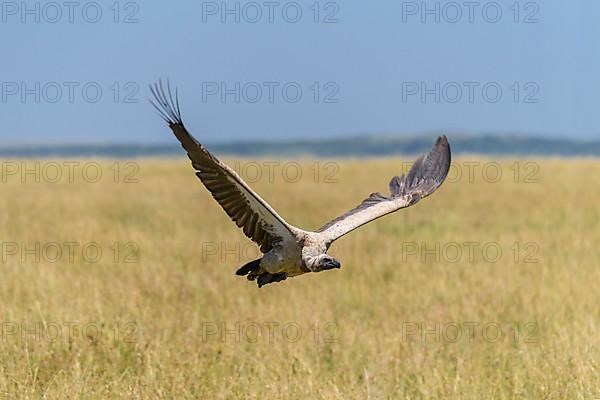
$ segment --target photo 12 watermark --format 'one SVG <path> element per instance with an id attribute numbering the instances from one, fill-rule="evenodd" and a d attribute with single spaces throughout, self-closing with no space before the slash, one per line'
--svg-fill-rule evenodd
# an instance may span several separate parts
<path id="1" fill-rule="evenodd" d="M 463 182 L 474 183 L 480 181 L 488 183 L 508 182 L 518 184 L 536 184 L 540 182 L 539 171 L 540 173 L 540 166 L 537 162 L 529 161 L 516 161 L 504 164 L 494 161 L 451 161 L 445 183 L 454 183 Z M 401 167 L 402 174 L 408 174 L 414 163 L 412 162 L 402 162 Z"/>
<path id="2" fill-rule="evenodd" d="M 336 2 L 296 2 L 292 1 L 286 2 L 271 1 L 257 2 L 252 1 L 244 2 L 202 2 L 202 23 L 234 23 L 238 24 L 243 23 L 248 24 L 269 23 L 267 24 L 282 23 L 294 24 L 305 22 L 316 24 L 339 24 L 340 5 Z"/>
<path id="3" fill-rule="evenodd" d="M 268 322 L 246 321 L 233 323 L 221 322 L 201 322 L 201 337 L 202 343 L 214 342 L 229 343 L 256 343 L 260 342 L 271 343 L 281 342 L 296 343 L 303 339 L 312 341 L 315 343 L 338 343 L 337 335 L 339 331 L 339 327 L 337 323 L 333 322 L 301 324 L 297 322 L 291 321 L 282 323 L 278 322 Z"/>
<path id="4" fill-rule="evenodd" d="M 212 82 L 202 82 L 202 103 L 216 102 L 237 104 L 244 103 L 252 104 L 259 103 L 274 103 L 295 104 L 301 102 L 309 102 L 321 104 L 336 104 L 340 102 L 339 96 L 340 88 L 339 84 L 333 81 L 321 82 L 271 81 L 265 81 L 259 82 L 255 81 L 247 82 L 231 81 L 225 82 L 210 81 Z"/>
<path id="5" fill-rule="evenodd" d="M 408 262 L 433 263 L 447 263 L 451 264 L 462 263 L 471 263 L 482 262 L 488 264 L 494 264 L 502 262 L 511 262 L 515 264 L 535 264 L 539 263 L 540 247 L 538 243 L 531 241 L 522 243 L 516 242 L 504 245 L 493 241 L 486 242 L 478 241 L 449 241 L 447 242 L 402 242 L 400 247 L 401 249 L 401 261 L 404 263 Z"/>
<path id="6" fill-rule="evenodd" d="M 124 343 L 139 343 L 139 327 L 137 323 L 132 321 L 122 322 L 90 321 L 86 322 L 72 321 L 27 322 L 5 321 L 0 321 L 0 343 L 7 343 L 16 342 L 25 343 L 48 343 L 52 344 L 60 342 L 74 343 L 80 341 L 92 344 L 96 343 L 102 340 Z"/>
<path id="7" fill-rule="evenodd" d="M 495 343 L 510 341 L 514 343 L 535 344 L 539 343 L 538 333 L 540 328 L 536 322 L 526 322 L 522 323 L 518 322 L 510 323 L 488 322 L 462 322 L 453 321 L 449 322 L 403 322 L 401 325 L 401 343 L 417 342 L 424 343 L 457 343 L 461 342 L 472 343 L 478 342 Z"/>
<path id="8" fill-rule="evenodd" d="M 339 183 L 338 173 L 340 168 L 338 163 L 330 161 L 315 161 L 308 165 L 304 165 L 298 162 L 262 161 L 258 162 L 250 161 L 235 161 L 229 164 L 237 174 L 248 183 L 266 182 L 273 183 L 282 181 L 291 184 L 303 182 L 334 184 Z"/>
<path id="9" fill-rule="evenodd" d="M 2 24 L 46 24 L 50 25 L 63 23 L 72 24 L 80 23 L 87 24 L 95 24 L 103 22 L 118 24 L 135 24 L 139 23 L 140 4 L 136 2 L 116 2 L 112 1 L 106 2 L 51 1 L 45 2 L 17 1 L 1 1 L 0 6 L 0 20 Z"/>
<path id="10" fill-rule="evenodd" d="M 535 24 L 539 23 L 540 4 L 536 2 L 500 2 L 490 1 L 486 2 L 470 1 L 425 2 L 405 1 L 402 5 L 401 17 L 402 23 L 441 24 L 457 24 L 461 23 L 474 24 L 478 23 L 495 24 L 506 22 L 517 24 Z"/>
<path id="11" fill-rule="evenodd" d="M 45 162 L 35 161 L 5 161 L 0 163 L 0 182 L 4 184 L 9 183 L 34 184 L 45 183 L 55 184 L 92 183 L 107 182 L 129 184 L 139 183 L 139 165 L 135 162 L 113 162 L 109 164 L 101 164 L 97 162 L 61 161 L 62 162 L 50 161 Z"/>
<path id="12" fill-rule="evenodd" d="M 59 103 L 82 103 L 95 104 L 101 102 L 108 102 L 122 104 L 138 104 L 140 87 L 138 83 L 133 81 L 119 82 L 71 81 L 1 81 L 0 86 L 0 100 L 3 104 L 12 103 L 20 103 L 24 104 L 33 103 L 39 104 L 44 103 L 54 104 Z"/>
<path id="13" fill-rule="evenodd" d="M 201 261 L 204 263 L 212 262 L 225 263 L 230 262 L 240 264 L 262 257 L 264 255 L 258 246 L 249 239 L 243 242 L 220 242 L 210 241 L 201 243 Z M 339 245 L 334 242 L 329 247 L 327 254 L 334 256 L 339 252 Z M 282 250 L 283 252 L 290 251 L 290 257 L 296 257 L 296 249 L 290 247 Z"/>
<path id="14" fill-rule="evenodd" d="M 33 242 L 1 241 L 0 246 L 0 258 L 3 263 L 14 262 L 24 264 L 38 263 L 63 264 L 96 264 L 102 262 L 118 264 L 136 264 L 140 262 L 140 246 L 134 242 L 102 244 L 95 242 L 61 241 Z"/>
<path id="15" fill-rule="evenodd" d="M 501 102 L 512 102 L 516 104 L 539 104 L 540 85 L 533 81 L 504 83 L 492 81 L 451 81 L 447 82 L 433 81 L 403 81 L 401 89 L 401 103 L 426 103 L 471 104 L 476 103 L 493 104 Z"/>

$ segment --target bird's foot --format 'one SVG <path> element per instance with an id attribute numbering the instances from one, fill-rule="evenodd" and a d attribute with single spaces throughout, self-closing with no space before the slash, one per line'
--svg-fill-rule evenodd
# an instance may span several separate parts
<path id="1" fill-rule="evenodd" d="M 266 284 L 278 282 L 282 281 L 287 279 L 287 278 L 286 274 L 282 272 L 282 273 L 273 274 L 265 273 L 258 276 L 257 283 L 259 288 L 265 285 Z"/>

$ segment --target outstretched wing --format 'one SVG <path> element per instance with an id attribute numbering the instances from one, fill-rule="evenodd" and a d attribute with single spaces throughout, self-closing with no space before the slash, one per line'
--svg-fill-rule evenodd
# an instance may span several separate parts
<path id="1" fill-rule="evenodd" d="M 299 231 L 289 224 L 281 217 L 230 168 L 213 155 L 187 131 L 182 121 L 177 92 L 174 100 L 168 82 L 166 89 L 160 81 L 150 88 L 154 99 L 151 103 L 167 123 L 187 153 L 197 173 L 196 174 L 215 199 L 238 226 L 242 228 L 245 234 L 259 245 L 263 253 L 268 252 L 276 243 L 283 241 L 296 240 L 295 233 Z"/>
<path id="2" fill-rule="evenodd" d="M 390 182 L 390 195 L 386 196 L 378 192 L 372 194 L 359 205 L 353 209 L 323 226 L 318 231 L 328 243 L 371 221 L 398 210 L 413 205 L 423 198 L 433 193 L 444 181 L 449 171 L 451 156 L 450 147 L 446 137 L 440 136 L 431 151 L 417 159 L 408 174 L 401 177 L 395 176 Z"/>

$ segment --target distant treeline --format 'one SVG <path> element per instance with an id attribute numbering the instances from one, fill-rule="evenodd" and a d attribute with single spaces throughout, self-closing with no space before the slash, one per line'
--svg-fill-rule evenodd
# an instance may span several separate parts
<path id="1" fill-rule="evenodd" d="M 435 135 L 418 137 L 392 136 L 359 136 L 332 139 L 295 141 L 254 141 L 207 144 L 208 148 L 215 153 L 242 156 L 265 156 L 269 155 L 290 156 L 343 157 L 382 156 L 398 154 L 412 154 L 421 153 L 429 149 L 435 140 Z M 600 140 L 588 141 L 579 141 L 567 139 L 555 139 L 525 136 L 495 135 L 478 136 L 448 135 L 454 154 L 464 154 L 538 156 L 600 156 Z M 128 158 L 137 157 L 181 156 L 183 152 L 176 142 L 172 144 L 140 145 L 136 144 L 80 145 L 61 145 L 0 147 L 0 157 L 9 158 L 86 157 Z"/>

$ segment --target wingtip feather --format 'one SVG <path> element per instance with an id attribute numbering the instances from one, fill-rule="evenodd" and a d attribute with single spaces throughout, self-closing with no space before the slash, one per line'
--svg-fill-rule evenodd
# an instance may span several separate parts
<path id="1" fill-rule="evenodd" d="M 427 153 L 421 156 L 416 160 L 408 174 L 401 177 L 394 177 L 390 183 L 391 194 L 395 196 L 411 193 L 418 193 L 419 198 L 426 197 L 435 191 L 445 180 L 449 171 L 451 160 L 451 152 L 448 140 L 445 135 L 441 135 L 437 139 L 432 149 Z"/>
<path id="2" fill-rule="evenodd" d="M 148 85 L 152 96 L 149 101 L 158 112 L 162 119 L 170 125 L 176 125 L 178 124 L 183 125 L 180 108 L 177 88 L 175 88 L 175 97 L 173 97 L 173 92 L 172 92 L 169 80 L 167 80 L 166 89 L 161 78 L 156 83 Z"/>

